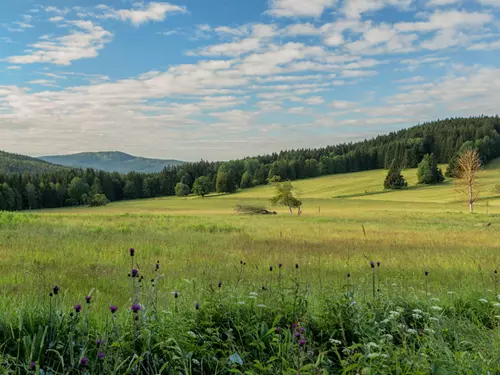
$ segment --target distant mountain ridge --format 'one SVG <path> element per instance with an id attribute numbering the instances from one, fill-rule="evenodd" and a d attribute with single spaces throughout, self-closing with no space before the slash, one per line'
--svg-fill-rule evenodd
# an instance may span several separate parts
<path id="1" fill-rule="evenodd" d="M 182 161 L 169 159 L 168 160 L 137 157 L 123 152 L 115 151 L 108 151 L 104 152 L 89 152 L 66 155 L 43 156 L 38 159 L 51 163 L 76 168 L 91 168 L 111 172 L 127 173 L 132 171 L 144 173 L 150 173 L 159 172 L 166 167 L 184 164 Z"/>
<path id="2" fill-rule="evenodd" d="M 38 173 L 53 172 L 68 169 L 68 168 L 61 165 L 56 165 L 46 161 L 40 160 L 40 159 L 22 155 L 0 151 L 0 173 L 6 174 L 13 173 Z"/>

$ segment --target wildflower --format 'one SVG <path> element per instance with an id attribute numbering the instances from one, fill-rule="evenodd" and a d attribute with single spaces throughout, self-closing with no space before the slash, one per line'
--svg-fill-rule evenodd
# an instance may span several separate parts
<path id="1" fill-rule="evenodd" d="M 86 357 L 82 357 L 80 361 L 80 365 L 83 366 L 87 366 L 89 361 L 88 360 Z"/>
<path id="2" fill-rule="evenodd" d="M 160 266 L 160 262 L 158 260 L 155 266 L 156 271 L 159 270 Z"/>
<path id="3" fill-rule="evenodd" d="M 393 338 L 394 337 L 390 334 L 384 334 L 384 337 L 389 340 L 392 340 Z"/>
<path id="4" fill-rule="evenodd" d="M 417 330 L 409 328 L 407 331 L 408 333 L 413 334 L 417 334 Z"/>
<path id="5" fill-rule="evenodd" d="M 331 339 L 329 340 L 330 342 L 331 343 L 335 345 L 340 345 L 343 343 L 339 340 L 335 339 Z"/>
<path id="6" fill-rule="evenodd" d="M 297 262 L 295 265 L 296 270 L 297 269 L 299 268 L 299 264 Z"/>
<path id="7" fill-rule="evenodd" d="M 350 272 L 347 273 L 347 278 L 350 278 L 351 276 Z"/>
<path id="8" fill-rule="evenodd" d="M 109 307 L 109 311 L 110 310 L 112 314 L 115 314 L 118 309 L 118 307 L 114 305 L 113 305 Z"/>
<path id="9" fill-rule="evenodd" d="M 372 261 L 370 261 L 370 265 L 372 269 L 375 267 L 375 263 Z"/>
<path id="10" fill-rule="evenodd" d="M 138 304 L 134 304 L 131 306 L 131 310 L 135 313 L 137 313 L 141 310 L 141 306 Z"/>
<path id="11" fill-rule="evenodd" d="M 195 310 L 199 310 L 199 304 L 197 301 L 195 305 Z"/>
<path id="12" fill-rule="evenodd" d="M 392 283 L 391 286 L 395 287 L 398 285 L 396 283 Z"/>
<path id="13" fill-rule="evenodd" d="M 90 296 L 86 296 L 85 299 L 88 305 L 89 304 L 91 303 L 92 296 L 88 295 Z"/>
<path id="14" fill-rule="evenodd" d="M 417 314 L 421 314 L 424 312 L 422 310 L 418 309 L 414 309 L 413 312 Z"/>
<path id="15" fill-rule="evenodd" d="M 301 337 L 301 334 L 299 332 L 295 332 L 294 335 L 297 339 Z"/>
<path id="16" fill-rule="evenodd" d="M 99 347 L 103 345 L 104 345 L 104 341 L 102 339 L 98 339 L 96 342 L 97 347 Z"/>
<path id="17" fill-rule="evenodd" d="M 437 306 L 431 306 L 431 309 L 437 311 L 442 311 L 443 309 L 441 307 Z"/>
<path id="18" fill-rule="evenodd" d="M 401 314 L 397 311 L 390 311 L 389 313 L 392 318 L 397 317 Z"/>
<path id="19" fill-rule="evenodd" d="M 173 298 L 177 299 L 179 295 L 179 293 L 175 291 L 176 292 L 171 292 L 171 294 L 175 297 Z"/>
<path id="20" fill-rule="evenodd" d="M 368 347 L 366 348 L 377 348 L 380 346 L 378 345 L 377 344 L 373 342 L 369 342 L 366 346 Z"/>
<path id="21" fill-rule="evenodd" d="M 262 286 L 262 290 L 265 291 L 268 289 L 264 286 Z"/>
<path id="22" fill-rule="evenodd" d="M 134 268 L 133 268 L 131 272 L 131 276 L 134 278 L 138 277 L 138 270 Z"/>
<path id="23" fill-rule="evenodd" d="M 429 328 L 425 328 L 424 331 L 424 332 L 428 333 L 433 334 L 436 332 L 434 330 Z"/>
<path id="24" fill-rule="evenodd" d="M 500 307 L 500 303 L 496 302 L 492 305 L 494 305 L 494 307 Z"/>
<path id="25" fill-rule="evenodd" d="M 273 270 L 273 266 L 270 266 L 269 270 L 272 272 Z"/>
<path id="26" fill-rule="evenodd" d="M 305 346 L 306 342 L 306 340 L 302 339 L 300 341 L 299 339 L 299 344 L 301 347 Z"/>
<path id="27" fill-rule="evenodd" d="M 257 305 L 257 307 L 262 308 L 266 308 L 266 305 L 262 304 L 258 304 L 260 305 Z"/>
<path id="28" fill-rule="evenodd" d="M 32 370 L 36 370 L 36 362 L 34 361 L 33 360 L 30 364 L 29 369 Z"/>
<path id="29" fill-rule="evenodd" d="M 426 277 L 427 276 L 429 275 L 429 271 L 425 270 L 427 271 L 424 272 Z"/>
<path id="30" fill-rule="evenodd" d="M 76 304 L 74 307 L 75 312 L 78 313 L 81 311 L 82 307 L 80 304 Z"/>
<path id="31" fill-rule="evenodd" d="M 483 298 L 479 299 L 479 301 L 483 303 L 488 303 L 488 300 L 487 300 Z"/>
<path id="32" fill-rule="evenodd" d="M 380 267 L 380 261 L 377 261 L 377 267 Z"/>
<path id="33" fill-rule="evenodd" d="M 222 287 L 222 283 L 223 282 L 219 281 L 218 286 L 220 289 Z"/>
<path id="34" fill-rule="evenodd" d="M 300 333 L 303 334 L 304 334 L 306 330 L 305 329 L 304 327 L 300 327 L 299 330 Z"/>
<path id="35" fill-rule="evenodd" d="M 369 353 L 368 352 L 367 357 L 372 359 L 375 358 L 380 357 L 381 355 L 381 353 L 376 352 L 374 353 Z"/>
<path id="36" fill-rule="evenodd" d="M 99 359 L 104 359 L 105 356 L 104 352 L 98 352 L 97 356 L 98 358 Z"/>
<path id="37" fill-rule="evenodd" d="M 278 266 L 280 269 L 284 266 L 280 263 Z"/>
<path id="38" fill-rule="evenodd" d="M 49 292 L 49 297 L 52 297 L 53 295 L 52 291 L 50 294 Z"/>
<path id="39" fill-rule="evenodd" d="M 134 248 L 130 248 L 129 253 L 130 251 L 130 255 L 132 258 L 135 254 L 135 249 Z"/>
<path id="40" fill-rule="evenodd" d="M 239 301 L 238 303 L 239 305 L 243 305 L 246 303 L 243 301 Z"/>
<path id="41" fill-rule="evenodd" d="M 253 295 L 248 296 L 249 299 L 257 299 L 257 297 Z"/>
<path id="42" fill-rule="evenodd" d="M 451 295 L 456 294 L 452 291 L 448 291 L 448 294 Z"/>
<path id="43" fill-rule="evenodd" d="M 252 296 L 258 296 L 258 293 L 254 292 L 250 292 L 249 295 Z"/>
<path id="44" fill-rule="evenodd" d="M 412 316 L 413 318 L 418 320 L 418 319 L 422 318 L 422 315 L 418 314 L 412 314 Z"/>
<path id="45" fill-rule="evenodd" d="M 441 299 L 437 298 L 434 297 L 429 299 L 434 302 L 439 302 L 440 300 Z"/>
<path id="46" fill-rule="evenodd" d="M 60 288 L 58 286 L 54 286 L 53 289 L 54 296 L 55 294 L 56 296 L 59 292 Z"/>

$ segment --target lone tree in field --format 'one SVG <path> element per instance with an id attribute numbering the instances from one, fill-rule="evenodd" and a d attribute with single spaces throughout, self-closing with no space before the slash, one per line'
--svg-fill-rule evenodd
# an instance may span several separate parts
<path id="1" fill-rule="evenodd" d="M 193 187 L 192 192 L 196 195 L 203 197 L 211 192 L 212 188 L 212 183 L 209 178 L 205 176 L 201 176 L 196 179 L 193 185 Z"/>
<path id="2" fill-rule="evenodd" d="M 435 159 L 434 154 L 426 154 L 421 162 L 418 166 L 417 175 L 418 179 L 418 183 L 423 184 L 435 184 L 440 183 L 444 181 L 444 177 L 442 172 L 440 168 L 438 168 Z"/>
<path id="3" fill-rule="evenodd" d="M 481 167 L 481 162 L 478 150 L 476 149 L 470 149 L 472 150 L 467 150 L 462 153 L 457 160 L 457 165 L 456 174 L 457 180 L 456 185 L 458 191 L 467 197 L 470 212 L 473 213 L 473 205 L 479 195 L 479 191 L 477 185 L 477 173 Z"/>
<path id="4" fill-rule="evenodd" d="M 387 189 L 401 189 L 407 187 L 407 183 L 405 179 L 402 175 L 401 173 L 401 169 L 395 161 L 393 161 L 386 177 L 384 181 L 384 188 Z"/>
<path id="5" fill-rule="evenodd" d="M 293 214 L 293 208 L 298 208 L 298 215 L 302 214 L 301 213 L 301 208 L 302 202 L 294 196 L 293 191 L 293 187 L 290 181 L 281 182 L 277 181 L 274 181 L 273 184 L 276 190 L 275 196 L 271 200 L 272 205 L 280 205 L 288 207 L 291 215 Z"/>

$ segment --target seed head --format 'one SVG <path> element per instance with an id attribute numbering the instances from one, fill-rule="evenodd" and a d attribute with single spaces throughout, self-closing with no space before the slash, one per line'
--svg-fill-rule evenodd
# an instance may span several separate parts
<path id="1" fill-rule="evenodd" d="M 110 310 L 112 314 L 115 314 L 118 309 L 118 307 L 114 305 L 113 305 L 109 307 L 109 311 Z"/>
<path id="2" fill-rule="evenodd" d="M 88 360 L 86 357 L 82 357 L 80 361 L 80 365 L 83 366 L 87 366 L 89 361 Z"/>
<path id="3" fill-rule="evenodd" d="M 141 306 L 138 304 L 133 304 L 131 307 L 131 311 L 132 309 L 133 313 L 137 313 L 141 310 Z"/>
<path id="4" fill-rule="evenodd" d="M 59 292 L 60 288 L 58 286 L 54 286 L 53 291 L 54 295 L 57 295 Z"/>
<path id="5" fill-rule="evenodd" d="M 82 309 L 82 308 L 81 304 L 76 304 L 75 306 L 74 304 L 74 309 L 76 313 L 79 313 Z"/>
<path id="6" fill-rule="evenodd" d="M 132 258 L 135 254 L 135 249 L 134 248 L 130 248 L 129 252 L 130 250 L 130 255 Z"/>

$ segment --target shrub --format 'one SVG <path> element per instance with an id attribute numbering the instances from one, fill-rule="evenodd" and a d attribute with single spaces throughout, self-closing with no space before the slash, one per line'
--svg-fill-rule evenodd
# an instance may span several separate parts
<path id="1" fill-rule="evenodd" d="M 384 181 L 384 188 L 387 189 L 401 189 L 407 187 L 407 183 L 405 179 L 401 173 L 401 168 L 394 162 L 393 162 Z"/>
<path id="2" fill-rule="evenodd" d="M 104 206 L 108 204 L 109 202 L 108 198 L 103 194 L 95 194 L 90 200 L 89 202 L 89 206 L 92 207 Z"/>
<path id="3" fill-rule="evenodd" d="M 435 184 L 440 183 L 444 181 L 444 177 L 442 171 L 437 166 L 435 159 L 434 154 L 426 154 L 421 162 L 418 166 L 417 175 L 418 179 L 418 183 L 423 184 Z"/>

